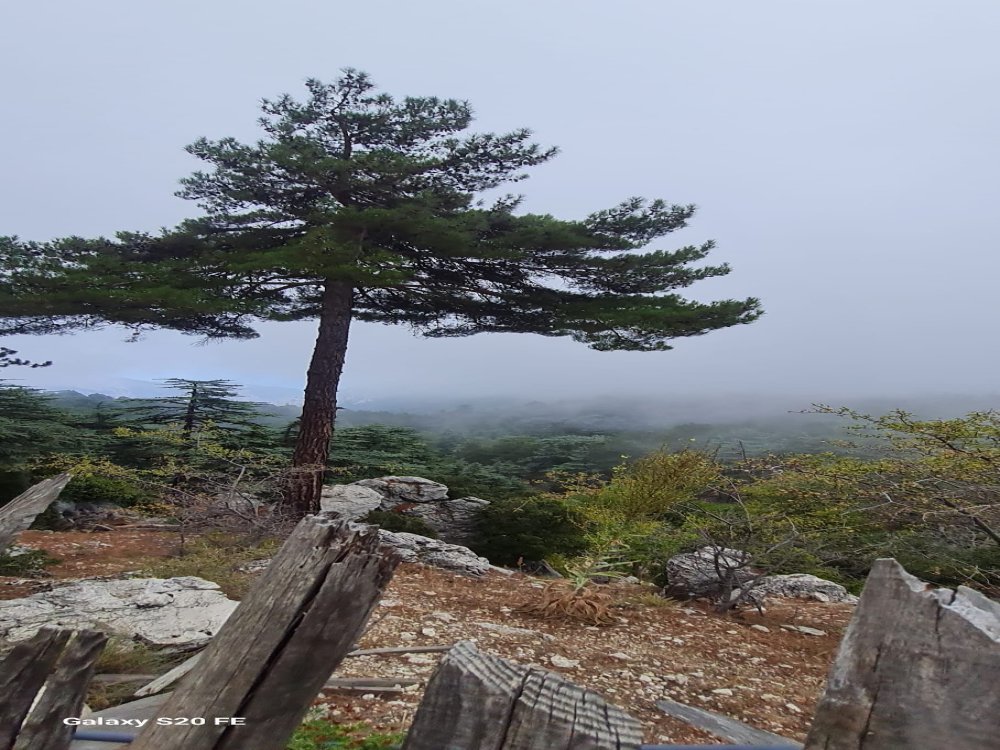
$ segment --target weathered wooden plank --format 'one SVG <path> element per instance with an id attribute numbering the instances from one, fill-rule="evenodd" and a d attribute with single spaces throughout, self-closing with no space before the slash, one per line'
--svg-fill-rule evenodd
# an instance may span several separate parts
<path id="1" fill-rule="evenodd" d="M 63 724 L 63 718 L 80 716 L 86 692 L 98 659 L 103 651 L 108 639 L 104 633 L 86 630 L 75 633 L 66 646 L 60 657 L 56 667 L 47 681 L 42 696 L 28 716 L 14 746 L 14 750 L 68 750 L 75 728 Z"/>
<path id="2" fill-rule="evenodd" d="M 638 722 L 594 693 L 572 684 L 555 674 L 533 667 L 515 665 L 500 658 L 479 652 L 471 642 L 460 642 L 446 655 L 426 688 L 424 696 L 402 750 L 636 750 L 640 745 L 642 733 Z"/>
<path id="3" fill-rule="evenodd" d="M 725 715 L 664 699 L 656 702 L 656 707 L 670 716 L 711 734 L 725 741 L 755 746 L 801 748 L 802 745 L 772 733 L 756 728 Z"/>
<path id="4" fill-rule="evenodd" d="M 352 658 L 364 656 L 381 655 L 390 655 L 416 653 L 437 653 L 446 652 L 453 648 L 454 644 L 450 645 L 412 646 L 375 648 L 367 649 L 359 649 L 352 651 L 345 655 L 345 658 Z"/>
<path id="5" fill-rule="evenodd" d="M 901 748 L 947 748 L 951 750 L 979 750 L 997 746 L 1000 736 L 1000 692 L 995 687 L 1000 671 L 1000 604 L 962 586 L 957 591 L 935 589 L 907 573 L 895 560 L 883 559 L 874 563 L 853 619 L 845 634 L 805 745 L 806 750 L 897 750 Z"/>
<path id="6" fill-rule="evenodd" d="M 16 644 L 0 665 L 0 750 L 12 750 L 22 724 L 29 713 L 37 695 L 50 675 L 71 635 L 70 631 L 60 631 L 52 629 L 41 629 L 32 639 Z"/>
<path id="7" fill-rule="evenodd" d="M 334 677 L 327 680 L 324 684 L 324 689 L 334 689 L 347 688 L 361 690 L 368 688 L 380 688 L 403 687 L 421 684 L 424 680 L 413 678 L 406 678 L 400 679 L 392 678 L 356 677 L 340 678 Z"/>
<path id="8" fill-rule="evenodd" d="M 206 716 L 206 726 L 146 726 L 130 750 L 278 750 L 283 747 L 329 676 L 352 647 L 399 561 L 395 554 L 380 547 L 377 532 L 370 527 L 356 526 L 321 515 L 308 517 L 300 523 L 249 594 L 206 648 L 194 668 L 185 676 L 161 711 L 163 716 Z M 246 727 L 212 726 L 215 718 L 244 717 Z"/>
<path id="9" fill-rule="evenodd" d="M 141 697 L 154 694 L 166 689 L 190 671 L 197 663 L 201 655 L 200 653 L 191 657 L 186 661 L 161 676 L 157 677 L 147 684 L 139 688 L 133 695 L 137 697 Z M 364 656 L 392 655 L 412 653 L 430 653 L 447 652 L 452 646 L 441 645 L 439 646 L 418 646 L 363 649 L 354 650 L 346 654 L 343 658 L 352 658 Z"/>
<path id="10" fill-rule="evenodd" d="M 46 510 L 51 503 L 55 501 L 71 478 L 70 473 L 62 473 L 38 483 L 0 508 L 0 554 L 3 554 L 13 541 L 17 534 L 28 529 L 39 514 Z"/>
<path id="11" fill-rule="evenodd" d="M 145 685 L 141 687 L 132 694 L 136 697 L 143 697 L 161 692 L 181 678 L 193 669 L 201 657 L 201 653 L 198 653 L 162 675 L 157 677 Z"/>

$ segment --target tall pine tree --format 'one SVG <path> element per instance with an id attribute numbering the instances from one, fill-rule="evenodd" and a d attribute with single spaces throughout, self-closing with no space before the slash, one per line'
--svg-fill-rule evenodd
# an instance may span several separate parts
<path id="1" fill-rule="evenodd" d="M 163 381 L 166 388 L 176 391 L 177 395 L 146 399 L 137 399 L 131 405 L 119 407 L 118 413 L 133 423 L 145 426 L 175 425 L 179 428 L 182 439 L 189 443 L 195 434 L 209 427 L 225 432 L 237 432 L 257 428 L 258 404 L 236 399 L 240 386 L 228 380 L 196 380 L 172 378 Z"/>
<path id="2" fill-rule="evenodd" d="M 58 321 L 62 325 L 117 321 L 134 327 L 159 326 L 212 336 L 254 336 L 253 320 L 319 320 L 316 344 L 307 372 L 304 404 L 293 460 L 297 473 L 288 499 L 300 514 L 317 510 L 351 324 L 355 320 L 405 325 L 431 338 L 506 331 L 570 337 L 599 350 L 663 351 L 671 340 L 754 321 L 761 313 L 757 299 L 694 303 L 674 293 L 698 280 L 730 273 L 726 265 L 694 267 L 712 250 L 712 242 L 672 250 L 646 249 L 652 242 L 688 224 L 695 207 L 635 198 L 577 221 L 520 213 L 520 197 L 508 196 L 487 203 L 480 194 L 523 179 L 526 169 L 548 161 L 556 152 L 531 143 L 527 129 L 504 134 L 466 134 L 474 118 L 469 103 L 428 97 L 398 99 L 378 92 L 365 74 L 349 69 L 333 85 L 310 79 L 307 98 L 300 102 L 287 95 L 262 103 L 262 139 L 248 145 L 231 138 L 196 141 L 187 150 L 209 166 L 184 180 L 180 196 L 197 201 L 207 215 L 160 236 L 124 234 L 113 240 L 70 239 L 55 243 L 14 243 L 40 272 L 13 273 L 0 288 L 0 317 Z"/>

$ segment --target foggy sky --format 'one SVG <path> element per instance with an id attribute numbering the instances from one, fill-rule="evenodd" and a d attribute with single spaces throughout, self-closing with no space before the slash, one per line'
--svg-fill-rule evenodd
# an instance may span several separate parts
<path id="1" fill-rule="evenodd" d="M 305 78 L 335 79 L 343 67 L 361 68 L 394 95 L 432 95 L 470 100 L 478 113 L 476 129 L 501 131 L 526 126 L 563 153 L 519 186 L 529 211 L 577 219 L 635 194 L 700 205 L 691 227 L 656 244 L 668 249 L 713 238 L 719 243 L 710 263 L 731 262 L 732 275 L 699 283 L 687 293 L 698 299 L 761 297 L 767 314 L 756 323 L 679 341 L 667 353 L 598 353 L 565 339 L 503 334 L 444 341 L 415 338 L 406 330 L 365 324 L 354 326 L 342 392 L 348 400 L 402 394 L 566 396 L 612 392 L 799 394 L 804 402 L 856 395 L 996 392 L 997 347 L 1000 132 L 1000 5 L 994 0 L 787 0 L 680 2 L 673 0 L 509 0 L 505 3 L 294 0 L 172 0 L 168 3 L 48 1 L 5 3 L 0 11 L 0 63 L 5 93 L 0 128 L 0 232 L 34 240 L 164 228 L 199 213 L 195 204 L 173 197 L 179 179 L 200 166 L 182 147 L 200 136 L 255 139 L 258 100 L 287 92 L 301 97 Z M 162 332 L 130 345 L 121 331 L 3 341 L 30 358 L 56 360 L 48 370 L 9 369 L 0 375 L 42 387 L 111 391 L 163 377 L 228 378 L 252 385 L 251 395 L 288 402 L 301 390 L 316 324 L 264 324 L 260 340 L 193 346 L 194 339 Z"/>

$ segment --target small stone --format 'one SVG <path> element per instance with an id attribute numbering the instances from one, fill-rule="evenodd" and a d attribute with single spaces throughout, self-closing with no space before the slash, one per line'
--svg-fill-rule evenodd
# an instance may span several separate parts
<path id="1" fill-rule="evenodd" d="M 797 626 L 795 629 L 799 632 L 809 635 L 821 637 L 828 635 L 825 631 L 805 626 Z"/>
<path id="2" fill-rule="evenodd" d="M 779 696 L 769 693 L 765 693 L 760 696 L 762 701 L 769 703 L 780 703 L 784 700 Z"/>
<path id="3" fill-rule="evenodd" d="M 644 673 L 639 675 L 639 681 L 648 684 L 654 683 L 655 679 L 652 675 Z"/>
<path id="4" fill-rule="evenodd" d="M 578 660 L 569 659 L 560 655 L 556 654 L 549 657 L 549 660 L 552 665 L 559 668 L 572 669 L 578 667 L 580 663 Z"/>
<path id="5" fill-rule="evenodd" d="M 417 638 L 416 634 L 411 632 L 402 632 L 398 634 L 400 639 L 406 641 L 412 641 Z"/>
<path id="6" fill-rule="evenodd" d="M 721 696 L 731 696 L 734 694 L 732 689 L 726 688 L 718 688 L 720 689 L 715 689 L 711 691 L 713 694 Z"/>
<path id="7" fill-rule="evenodd" d="M 609 654 L 610 657 L 619 660 L 624 661 L 628 661 L 632 658 L 629 655 L 622 652 L 616 652 Z"/>
<path id="8" fill-rule="evenodd" d="M 376 696 L 374 694 L 370 693 L 366 693 L 361 696 L 362 701 L 363 700 L 374 700 Z"/>
<path id="9" fill-rule="evenodd" d="M 765 626 L 758 624 L 753 624 L 749 627 L 752 629 L 760 632 L 769 633 L 770 629 Z"/>
<path id="10" fill-rule="evenodd" d="M 431 617 L 444 622 L 454 622 L 457 618 L 453 615 L 447 612 L 440 611 L 436 611 L 431 613 Z"/>
<path id="11" fill-rule="evenodd" d="M 665 680 L 675 683 L 679 685 L 686 685 L 689 681 L 688 675 L 683 674 L 669 674 L 664 676 Z"/>
<path id="12" fill-rule="evenodd" d="M 436 637 L 437 633 L 436 629 L 431 627 L 426 627 L 421 629 L 421 634 L 427 637 Z"/>
<path id="13" fill-rule="evenodd" d="M 792 703 L 786 703 L 785 708 L 795 713 L 801 713 L 803 710 L 796 705 Z"/>

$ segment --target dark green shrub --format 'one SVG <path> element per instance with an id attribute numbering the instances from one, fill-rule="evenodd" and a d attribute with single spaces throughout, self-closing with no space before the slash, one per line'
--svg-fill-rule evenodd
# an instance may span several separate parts
<path id="1" fill-rule="evenodd" d="M 81 475 L 73 478 L 62 492 L 59 499 L 66 502 L 79 503 L 112 504 L 123 507 L 131 507 L 144 500 L 148 499 L 148 493 L 134 483 L 124 479 L 94 475 Z"/>
<path id="2" fill-rule="evenodd" d="M 0 555 L 0 576 L 35 576 L 44 573 L 45 567 L 59 563 L 59 559 L 53 557 L 43 550 L 34 550 L 23 554 L 13 555 Z"/>
<path id="3" fill-rule="evenodd" d="M 373 510 L 361 520 L 366 523 L 375 524 L 385 531 L 411 533 L 431 538 L 437 538 L 437 534 L 422 518 L 397 512 Z"/>
<path id="4" fill-rule="evenodd" d="M 516 564 L 518 560 L 537 561 L 554 554 L 571 556 L 582 553 L 587 546 L 584 538 L 586 523 L 583 517 L 559 498 L 539 496 L 526 499 L 495 501 L 481 511 L 478 520 L 478 538 L 472 549 L 495 564 L 502 565 Z"/>

